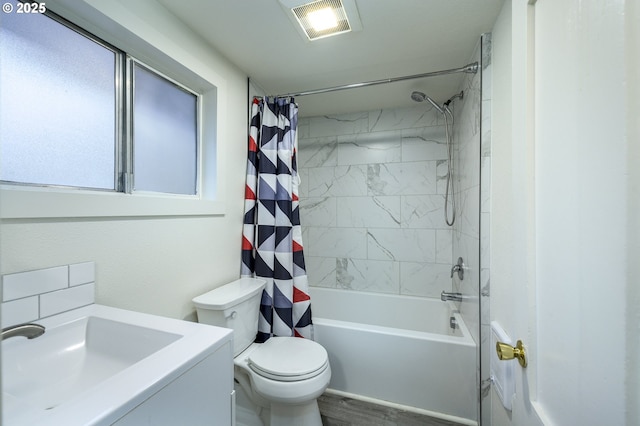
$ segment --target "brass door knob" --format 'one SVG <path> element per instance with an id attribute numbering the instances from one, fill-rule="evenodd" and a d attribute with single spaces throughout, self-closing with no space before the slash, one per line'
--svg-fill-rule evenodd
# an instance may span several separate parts
<path id="1" fill-rule="evenodd" d="M 516 347 L 500 342 L 496 342 L 496 350 L 499 360 L 510 360 L 516 358 L 518 359 L 518 361 L 523 368 L 527 368 L 527 362 L 525 350 L 522 341 L 518 339 Z"/>

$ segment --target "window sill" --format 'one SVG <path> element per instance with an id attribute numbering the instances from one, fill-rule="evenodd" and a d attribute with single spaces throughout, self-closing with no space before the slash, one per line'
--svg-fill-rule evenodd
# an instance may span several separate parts
<path id="1" fill-rule="evenodd" d="M 161 216 L 224 215 L 225 211 L 224 202 L 217 200 L 210 200 L 159 194 L 137 194 L 133 195 L 113 192 L 97 192 L 82 190 L 71 190 L 12 187 L 4 184 L 0 190 L 1 203 L 0 208 L 0 218 L 5 219 L 64 218 L 99 217 L 130 217 Z"/>

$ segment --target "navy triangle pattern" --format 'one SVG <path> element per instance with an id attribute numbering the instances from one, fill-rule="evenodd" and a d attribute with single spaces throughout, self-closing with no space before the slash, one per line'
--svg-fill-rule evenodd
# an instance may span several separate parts
<path id="1" fill-rule="evenodd" d="M 293 336 L 310 338 L 312 333 L 312 322 L 310 300 L 304 258 L 299 212 L 297 161 L 297 120 L 298 108 L 293 99 L 278 98 L 260 99 L 255 98 L 252 103 L 250 123 L 242 249 L 241 275 L 264 278 L 268 282 L 262 295 L 256 341 L 263 342 L 272 336 Z"/>

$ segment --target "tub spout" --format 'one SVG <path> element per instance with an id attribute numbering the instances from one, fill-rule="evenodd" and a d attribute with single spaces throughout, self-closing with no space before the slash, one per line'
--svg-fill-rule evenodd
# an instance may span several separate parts
<path id="1" fill-rule="evenodd" d="M 441 300 L 443 301 L 447 301 L 449 300 L 454 301 L 458 301 L 458 302 L 462 301 L 462 295 L 461 293 L 453 292 L 448 292 L 442 291 L 441 294 Z"/>
<path id="2" fill-rule="evenodd" d="M 38 324 L 29 323 L 27 324 L 21 324 L 9 327 L 2 329 L 2 333 L 1 338 L 3 340 L 13 337 L 21 336 L 26 337 L 30 339 L 41 336 L 45 331 L 45 327 Z"/>

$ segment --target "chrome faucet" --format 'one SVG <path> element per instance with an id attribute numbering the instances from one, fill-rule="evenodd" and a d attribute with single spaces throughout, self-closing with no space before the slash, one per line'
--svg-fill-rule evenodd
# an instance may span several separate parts
<path id="1" fill-rule="evenodd" d="M 22 336 L 31 339 L 41 336 L 45 331 L 45 327 L 38 324 L 32 323 L 28 323 L 26 324 L 21 324 L 5 328 L 2 329 L 2 333 L 1 338 L 3 340 L 13 337 Z"/>
<path id="2" fill-rule="evenodd" d="M 448 301 L 448 300 L 461 302 L 462 300 L 462 295 L 461 293 L 453 292 L 448 292 L 442 291 L 441 294 L 441 300 L 444 301 Z"/>

